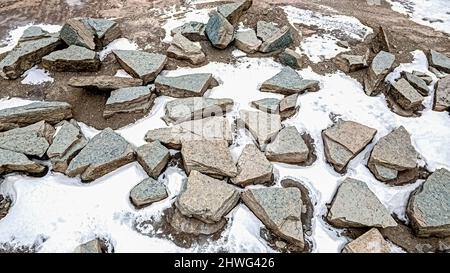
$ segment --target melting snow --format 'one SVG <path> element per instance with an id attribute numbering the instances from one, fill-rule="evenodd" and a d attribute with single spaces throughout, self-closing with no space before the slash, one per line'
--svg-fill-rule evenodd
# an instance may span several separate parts
<path id="1" fill-rule="evenodd" d="M 54 80 L 53 78 L 49 76 L 49 72 L 47 70 L 38 68 L 35 66 L 27 71 L 21 76 L 25 78 L 21 81 L 22 84 L 33 85 L 38 85 L 47 82 L 53 82 Z"/>

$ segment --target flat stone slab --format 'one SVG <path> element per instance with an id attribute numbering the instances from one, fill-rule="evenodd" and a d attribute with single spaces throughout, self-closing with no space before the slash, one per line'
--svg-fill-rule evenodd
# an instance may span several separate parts
<path id="1" fill-rule="evenodd" d="M 81 253 L 90 254 L 101 253 L 105 252 L 103 248 L 104 248 L 103 244 L 100 239 L 95 239 L 80 245 L 75 248 L 74 253 Z"/>
<path id="2" fill-rule="evenodd" d="M 104 47 L 114 40 L 120 38 L 122 33 L 119 26 L 117 22 L 110 20 L 106 19 L 94 18 L 81 18 L 81 22 L 90 27 L 94 32 L 94 41 L 96 45 L 96 50 Z"/>
<path id="3" fill-rule="evenodd" d="M 306 144 L 301 135 L 298 131 L 295 126 L 290 126 L 284 128 L 280 131 L 272 142 L 268 144 L 265 150 L 265 155 L 268 160 L 278 162 L 290 164 L 300 164 L 306 162 L 308 159 L 310 152 L 309 148 Z"/>
<path id="4" fill-rule="evenodd" d="M 42 58 L 42 63 L 43 67 L 47 69 L 52 71 L 73 72 L 84 72 L 82 71 L 93 72 L 100 70 L 101 62 L 99 57 L 95 51 L 83 47 L 72 45 L 65 49 L 53 52 L 46 56 Z"/>
<path id="5" fill-rule="evenodd" d="M 423 108 L 422 103 L 424 99 L 422 95 L 405 79 L 401 78 L 393 84 L 391 85 L 391 89 L 389 90 L 389 94 L 403 109 L 408 110 L 415 111 L 419 110 Z"/>
<path id="6" fill-rule="evenodd" d="M 274 33 L 273 33 L 271 37 L 265 40 L 261 45 L 259 49 L 260 52 L 267 53 L 277 51 L 285 48 L 289 46 L 293 41 L 293 40 L 290 27 L 286 26 L 283 26 L 283 27 Z"/>
<path id="7" fill-rule="evenodd" d="M 299 54 L 293 50 L 289 48 L 286 48 L 278 57 L 279 62 L 284 65 L 288 66 L 294 69 L 300 69 L 304 67 L 305 65 L 305 61 L 303 57 Z"/>
<path id="8" fill-rule="evenodd" d="M 272 188 L 250 189 L 245 191 L 242 195 L 242 199 L 245 204 L 263 223 L 266 227 L 276 235 L 289 242 L 301 248 L 304 248 L 304 238 L 301 218 L 303 203 L 302 205 L 301 192 L 298 188 Z"/>
<path id="9" fill-rule="evenodd" d="M 213 46 L 220 49 L 225 49 L 234 39 L 234 31 L 235 33 L 234 26 L 222 15 L 216 11 L 212 11 L 208 22 L 205 28 L 206 35 Z"/>
<path id="10" fill-rule="evenodd" d="M 20 43 L 28 41 L 37 40 L 44 38 L 50 38 L 51 36 L 51 34 L 41 28 L 42 27 L 36 26 L 31 26 L 24 30 L 24 31 L 22 35 L 19 40 L 19 44 Z"/>
<path id="11" fill-rule="evenodd" d="M 207 90 L 218 85 L 218 82 L 214 78 L 212 74 L 208 73 L 199 73 L 197 74 L 191 74 L 174 77 L 168 77 L 160 75 L 156 78 L 155 83 L 156 90 L 159 94 L 163 95 L 177 98 L 196 97 L 202 97 Z"/>
<path id="12" fill-rule="evenodd" d="M 147 178 L 135 186 L 130 192 L 130 199 L 133 205 L 138 209 L 146 207 L 154 203 L 162 200 L 168 197 L 168 195 L 164 184 L 152 178 Z"/>
<path id="13" fill-rule="evenodd" d="M 250 54 L 254 53 L 258 51 L 262 43 L 257 37 L 255 31 L 252 29 L 248 29 L 250 30 L 238 31 L 236 32 L 235 39 L 235 46 L 242 51 Z"/>
<path id="14" fill-rule="evenodd" d="M 345 253 L 391 253 L 393 252 L 391 243 L 384 239 L 381 233 L 376 228 L 372 228 L 372 229 L 362 235 L 345 246 L 342 252 Z"/>
<path id="15" fill-rule="evenodd" d="M 212 224 L 208 224 L 194 218 L 190 218 L 185 216 L 180 213 L 178 209 L 175 209 L 173 214 L 170 220 L 170 225 L 176 230 L 183 233 L 190 234 L 195 236 L 202 235 L 209 235 L 214 234 L 218 232 L 224 228 L 227 222 L 225 218 L 223 218 L 218 222 Z"/>
<path id="16" fill-rule="evenodd" d="M 369 188 L 365 182 L 350 178 L 346 178 L 339 187 L 333 200 L 326 219 L 333 225 L 340 228 L 359 227 L 379 227 L 384 228 L 397 226 L 397 224 L 388 211 L 376 196 Z"/>
<path id="17" fill-rule="evenodd" d="M 419 189 L 412 193 L 408 203 L 407 210 L 408 217 L 411 221 L 413 227 L 417 235 L 421 237 L 427 237 L 431 236 L 442 237 L 446 237 L 450 236 L 450 171 L 443 168 L 437 170 L 432 174 L 428 178 Z"/>
<path id="18" fill-rule="evenodd" d="M 261 145 L 268 143 L 272 138 L 276 136 L 281 129 L 281 118 L 279 115 L 266 113 L 257 111 L 252 111 L 242 110 L 238 113 L 240 113 L 240 119 L 256 140 Z"/>
<path id="19" fill-rule="evenodd" d="M 407 80 L 412 87 L 423 96 L 428 96 L 429 92 L 429 88 L 428 87 L 426 81 L 410 72 L 403 71 L 401 74 L 405 80 Z"/>
<path id="20" fill-rule="evenodd" d="M 433 81 L 433 77 L 432 77 L 428 74 L 418 71 L 413 71 L 412 74 L 418 77 L 424 81 L 425 81 L 426 85 L 430 85 Z"/>
<path id="21" fill-rule="evenodd" d="M 395 60 L 395 55 L 384 51 L 380 51 L 374 58 L 370 66 L 366 77 L 364 80 L 365 91 L 367 95 L 371 96 L 375 96 L 381 93 L 384 82 L 385 77 L 392 71 Z"/>
<path id="22" fill-rule="evenodd" d="M 193 171 L 198 171 L 202 173 L 217 177 L 236 177 L 238 171 L 233 160 L 228 146 L 228 142 L 224 140 L 183 140 L 182 143 L 181 153 L 186 171 L 189 175 Z"/>
<path id="23" fill-rule="evenodd" d="M 231 24 L 236 25 L 243 14 L 243 13 L 251 7 L 253 2 L 252 0 L 239 0 L 232 3 L 226 4 L 225 4 L 218 6 L 217 11 L 227 19 Z"/>
<path id="24" fill-rule="evenodd" d="M 70 163 L 66 173 L 68 176 L 73 177 L 80 175 L 82 180 L 87 182 L 92 181 L 109 173 L 120 167 L 132 162 L 135 159 L 133 146 L 122 137 L 109 128 L 106 128 L 91 139 L 88 143 Z"/>
<path id="25" fill-rule="evenodd" d="M 21 43 L 8 53 L 0 62 L 0 76 L 6 79 L 16 79 L 20 77 L 23 73 L 34 66 L 41 61 L 43 57 L 56 50 L 61 44 L 61 40 L 58 38 L 51 37 L 47 38 L 29 41 Z"/>
<path id="26" fill-rule="evenodd" d="M 273 166 L 267 159 L 261 151 L 253 144 L 247 144 L 243 150 L 237 162 L 238 174 L 237 176 L 231 179 L 232 183 L 239 186 L 244 187 L 248 185 L 257 184 L 270 184 L 273 180 Z"/>
<path id="27" fill-rule="evenodd" d="M 436 111 L 450 111 L 450 75 L 440 80 L 439 80 L 437 84 L 433 105 L 433 110 Z"/>
<path id="28" fill-rule="evenodd" d="M 167 147 L 173 149 L 180 149 L 183 140 L 225 140 L 230 145 L 233 139 L 232 134 L 231 125 L 227 119 L 223 117 L 209 117 L 203 119 L 184 122 L 169 128 L 163 128 L 151 130 L 146 134 L 145 139 L 148 143 L 157 140 Z"/>
<path id="29" fill-rule="evenodd" d="M 439 70 L 440 71 L 447 73 L 450 73 L 450 57 L 447 56 L 434 50 L 430 50 L 429 57 L 430 66 L 431 66 Z"/>
<path id="30" fill-rule="evenodd" d="M 257 109 L 267 113 L 274 114 L 278 114 L 279 112 L 279 105 L 281 100 L 276 98 L 266 98 L 255 101 L 251 101 L 251 106 Z"/>
<path id="31" fill-rule="evenodd" d="M 114 50 L 113 53 L 121 67 L 128 73 L 134 77 L 142 79 L 144 84 L 147 84 L 154 81 L 158 75 L 163 69 L 167 61 L 167 56 L 165 55 L 133 50 Z"/>
<path id="32" fill-rule="evenodd" d="M 158 141 L 155 141 L 148 144 L 143 145 L 136 149 L 137 160 L 147 173 L 151 177 L 157 179 L 163 170 L 167 165 L 170 158 L 169 150 Z"/>
<path id="33" fill-rule="evenodd" d="M 154 92 L 153 87 L 149 86 L 142 86 L 136 87 L 123 88 L 112 91 L 111 94 L 106 103 L 103 115 L 106 119 L 118 113 L 137 113 L 135 112 L 146 113 L 153 105 L 155 97 L 156 99 L 156 95 Z"/>
<path id="34" fill-rule="evenodd" d="M 8 150 L 2 149 L 0 147 L 0 175 L 7 174 L 15 172 L 21 172 L 33 175 L 38 175 L 36 176 L 44 175 L 47 170 L 47 168 L 43 166 L 28 159 L 24 154 Z"/>
<path id="35" fill-rule="evenodd" d="M 299 94 L 293 94 L 288 96 L 287 96 L 280 101 L 279 109 L 279 113 L 282 119 L 283 120 L 291 117 L 295 115 L 296 115 L 300 108 L 300 107 L 297 103 L 298 98 Z"/>
<path id="36" fill-rule="evenodd" d="M 348 163 L 362 151 L 373 139 L 377 132 L 378 131 L 374 129 L 356 122 L 339 120 L 335 125 L 323 131 L 322 136 L 324 144 L 325 157 L 330 164 L 332 164 L 335 170 L 340 173 L 345 172 Z"/>
<path id="37" fill-rule="evenodd" d="M 273 77 L 263 83 L 260 88 L 260 92 L 268 92 L 277 93 L 285 95 L 290 95 L 298 93 L 300 94 L 306 92 L 314 92 L 319 90 L 319 82 L 315 80 L 310 80 L 304 79 L 293 69 L 289 67 L 284 67 L 281 71 Z"/>
<path id="38" fill-rule="evenodd" d="M 27 105 L 9 108 L 4 109 L 0 110 L 0 131 L 4 131 L 15 128 L 30 125 L 43 120 L 51 124 L 55 124 L 65 119 L 70 119 L 72 116 L 72 111 L 71 107 L 68 103 L 62 102 L 36 102 Z"/>
<path id="39" fill-rule="evenodd" d="M 175 205 L 182 214 L 187 217 L 192 217 L 208 224 L 213 224 L 221 221 L 225 215 L 235 207 L 240 198 L 240 194 L 238 190 L 224 181 L 218 180 L 202 174 L 196 171 L 192 171 L 189 176 L 185 188 L 176 201 Z"/>
<path id="40" fill-rule="evenodd" d="M 209 40 L 206 36 L 205 31 L 206 26 L 204 23 L 192 21 L 186 23 L 181 26 L 171 30 L 171 35 L 174 36 L 178 33 L 182 34 L 184 36 L 190 40 L 196 42 Z"/>
<path id="41" fill-rule="evenodd" d="M 367 54 L 365 55 L 357 55 L 341 54 L 336 60 L 336 64 L 338 65 L 339 69 L 347 73 L 355 72 L 356 71 L 367 68 L 368 67 L 367 58 Z"/>
<path id="42" fill-rule="evenodd" d="M 263 41 L 263 42 L 266 41 L 272 37 L 273 37 L 276 32 L 280 30 L 279 29 L 276 25 L 271 22 L 262 21 L 258 21 L 257 23 L 257 27 L 256 31 L 257 33 L 257 37 Z"/>
<path id="43" fill-rule="evenodd" d="M 206 56 L 202 50 L 201 46 L 191 41 L 181 34 L 179 33 L 173 37 L 172 45 L 167 49 L 167 53 L 168 57 L 169 57 L 181 60 L 188 60 L 191 64 L 195 65 L 200 64 L 206 61 Z"/>
<path id="44" fill-rule="evenodd" d="M 103 91 L 111 91 L 123 88 L 131 87 L 135 87 L 142 86 L 144 82 L 140 79 L 120 77 L 102 75 L 100 76 L 79 76 L 73 77 L 69 80 L 68 85 L 76 88 L 93 89 Z"/>

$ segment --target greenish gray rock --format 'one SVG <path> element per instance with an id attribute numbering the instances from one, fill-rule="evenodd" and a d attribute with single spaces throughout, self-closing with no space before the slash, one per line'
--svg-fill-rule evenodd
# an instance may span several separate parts
<path id="1" fill-rule="evenodd" d="M 217 11 L 227 19 L 231 24 L 236 25 L 243 14 L 243 12 L 249 9 L 252 5 L 253 0 L 239 0 L 232 3 L 220 5 L 217 9 Z"/>
<path id="2" fill-rule="evenodd" d="M 250 30 L 239 31 L 236 33 L 235 38 L 235 46 L 242 51 L 250 54 L 254 53 L 258 51 L 262 43 L 257 37 L 255 31 L 252 29 L 248 29 Z"/>
<path id="3" fill-rule="evenodd" d="M 234 104 L 233 100 L 229 99 L 216 99 L 200 97 L 194 97 L 190 98 L 184 98 L 176 99 L 165 104 L 165 115 L 163 119 L 166 123 L 171 124 L 169 123 L 177 124 L 185 121 L 202 119 L 206 117 L 215 116 L 223 116 L 223 114 L 228 112 L 232 110 Z"/>
<path id="4" fill-rule="evenodd" d="M 188 60 L 191 64 L 195 65 L 200 64 L 206 61 L 206 56 L 202 50 L 201 46 L 191 41 L 184 36 L 178 32 L 173 38 L 171 46 L 167 50 L 167 56 L 173 58 L 181 60 Z"/>
<path id="5" fill-rule="evenodd" d="M 61 44 L 60 38 L 47 38 L 29 41 L 20 43 L 3 58 L 0 62 L 0 76 L 6 79 L 16 79 L 20 77 L 23 73 L 34 66 L 41 61 L 42 58 L 57 49 Z"/>
<path id="6" fill-rule="evenodd" d="M 137 113 L 135 112 L 145 113 L 153 106 L 154 100 L 156 97 L 152 86 L 141 86 L 139 87 L 135 87 L 123 88 L 112 91 L 111 94 L 106 103 L 103 115 L 106 119 L 118 113 Z"/>
<path id="7" fill-rule="evenodd" d="M 258 21 L 257 24 L 257 37 L 263 41 L 264 42 L 266 41 L 275 35 L 275 34 L 280 29 L 271 22 L 262 21 Z"/>
<path id="8" fill-rule="evenodd" d="M 209 39 L 206 36 L 205 31 L 206 25 L 203 23 L 193 21 L 185 23 L 181 26 L 176 28 L 171 31 L 172 36 L 176 35 L 178 33 L 182 34 L 184 36 L 190 40 L 195 42 L 200 41 L 205 41 Z"/>
<path id="9" fill-rule="evenodd" d="M 170 224 L 173 228 L 179 232 L 185 233 L 187 234 L 191 234 L 195 236 L 202 235 L 209 235 L 214 234 L 218 232 L 223 229 L 227 222 L 225 218 L 221 218 L 218 222 L 210 224 L 205 223 L 197 219 L 187 217 L 181 214 L 178 209 L 174 209 L 174 213 L 170 220 Z"/>
<path id="10" fill-rule="evenodd" d="M 391 243 L 384 239 L 383 235 L 376 228 L 372 228 L 372 229 L 362 235 L 356 239 L 347 244 L 342 251 L 344 253 L 392 253 L 393 251 Z"/>
<path id="11" fill-rule="evenodd" d="M 167 147 L 173 149 L 180 149 L 183 140 L 225 140 L 229 144 L 233 141 L 231 126 L 227 118 L 214 116 L 198 120 L 187 121 L 168 128 L 162 128 L 151 130 L 145 135 L 145 139 L 148 143 L 157 140 Z"/>
<path id="12" fill-rule="evenodd" d="M 434 74 L 438 79 L 440 79 L 444 78 L 449 75 L 449 73 L 445 73 L 431 66 L 428 67 L 428 68 L 430 72 Z"/>
<path id="13" fill-rule="evenodd" d="M 244 148 L 238 160 L 237 165 L 238 172 L 237 176 L 231 179 L 232 183 L 239 186 L 244 187 L 254 184 L 268 184 L 273 182 L 273 166 L 267 159 L 261 151 L 253 144 L 247 144 Z"/>
<path id="14" fill-rule="evenodd" d="M 167 61 L 167 56 L 165 55 L 132 50 L 114 50 L 113 53 L 122 68 L 128 73 L 134 77 L 142 79 L 144 84 L 147 84 L 154 81 L 158 75 L 163 69 Z"/>
<path id="15" fill-rule="evenodd" d="M 336 124 L 322 132 L 322 136 L 324 145 L 325 156 L 327 160 L 334 168 L 337 172 L 342 173 L 346 171 L 346 168 L 349 162 L 361 152 L 373 139 L 377 132 L 377 130 L 355 122 L 339 120 Z"/>
<path id="16" fill-rule="evenodd" d="M 101 240 L 97 239 L 95 239 L 80 245 L 75 248 L 74 253 L 81 253 L 88 254 L 101 253 L 105 252 L 104 250 L 104 246 Z"/>
<path id="17" fill-rule="evenodd" d="M 408 81 L 411 86 L 418 92 L 423 96 L 428 96 L 429 90 L 426 82 L 421 78 L 409 72 L 403 71 L 402 74 L 403 78 Z"/>
<path id="18" fill-rule="evenodd" d="M 426 85 L 430 85 L 433 81 L 433 77 L 432 77 L 428 74 L 418 71 L 413 71 L 412 74 L 420 78 L 424 81 L 425 81 Z"/>
<path id="19" fill-rule="evenodd" d="M 181 214 L 187 217 L 192 217 L 208 224 L 213 224 L 222 220 L 225 215 L 235 207 L 240 198 L 240 194 L 238 190 L 224 181 L 218 180 L 202 174 L 196 171 L 192 171 L 190 174 L 184 189 L 177 199 L 175 204 Z"/>
<path id="20" fill-rule="evenodd" d="M 99 76 L 79 76 L 73 77 L 69 80 L 68 85 L 76 88 L 93 89 L 103 91 L 111 91 L 123 88 L 132 87 L 142 86 L 144 82 L 140 79 L 102 75 Z"/>
<path id="21" fill-rule="evenodd" d="M 259 49 L 260 52 L 267 53 L 280 50 L 285 48 L 289 46 L 293 41 L 293 40 L 290 27 L 286 26 L 285 26 L 276 32 L 269 38 L 262 43 Z"/>
<path id="22" fill-rule="evenodd" d="M 286 48 L 278 57 L 280 63 L 284 65 L 288 66 L 294 69 L 300 69 L 304 67 L 305 65 L 305 61 L 302 56 L 293 50 L 289 48 Z"/>
<path id="23" fill-rule="evenodd" d="M 94 50 L 96 49 L 95 36 L 94 30 L 90 27 L 82 22 L 79 18 L 72 18 L 67 20 L 60 32 L 60 38 L 68 45 L 74 45 L 87 48 L 87 49 Z"/>
<path id="24" fill-rule="evenodd" d="M 450 73 L 450 58 L 447 56 L 434 50 L 430 50 L 429 57 L 430 66 L 431 66 L 445 73 Z"/>
<path id="25" fill-rule="evenodd" d="M 365 91 L 367 95 L 371 96 L 375 96 L 382 92 L 384 80 L 391 71 L 393 67 L 395 60 L 395 55 L 384 51 L 380 51 L 375 57 L 372 61 L 368 71 L 367 75 L 364 80 Z"/>
<path id="26" fill-rule="evenodd" d="M 422 103 L 424 99 L 422 95 L 404 78 L 401 78 L 392 84 L 390 89 L 389 94 L 395 101 L 398 104 L 405 110 L 415 111 L 423 109 Z"/>
<path id="27" fill-rule="evenodd" d="M 439 80 L 436 88 L 433 106 L 433 110 L 436 111 L 450 111 L 450 75 L 440 80 Z"/>
<path id="28" fill-rule="evenodd" d="M 260 88 L 260 92 L 270 92 L 277 93 L 285 95 L 290 95 L 298 93 L 301 94 L 305 92 L 314 92 L 319 90 L 319 81 L 313 80 L 308 80 L 304 79 L 293 69 L 289 67 L 284 67 L 281 71 L 273 77 L 263 83 Z"/>
<path id="29" fill-rule="evenodd" d="M 166 166 L 170 158 L 170 154 L 168 149 L 162 145 L 159 141 L 155 141 L 148 144 L 143 145 L 136 149 L 137 160 L 150 177 L 157 179 L 163 170 Z"/>
<path id="30" fill-rule="evenodd" d="M 382 51 L 389 52 L 391 51 L 391 47 L 388 35 L 387 36 L 387 32 L 383 26 L 380 26 L 377 34 L 372 41 L 372 49 L 375 54 L 377 54 Z"/>
<path id="31" fill-rule="evenodd" d="M 181 153 L 186 171 L 189 175 L 193 171 L 197 171 L 215 177 L 236 177 L 238 171 L 232 158 L 231 153 L 228 147 L 228 142 L 225 140 L 183 140 L 182 143 Z"/>
<path id="32" fill-rule="evenodd" d="M 283 120 L 289 118 L 293 116 L 297 113 L 301 106 L 297 106 L 297 102 L 299 94 L 293 94 L 288 96 L 287 96 L 280 101 L 279 108 L 279 113 L 282 119 Z"/>
<path id="33" fill-rule="evenodd" d="M 258 111 L 254 111 L 240 110 L 240 119 L 245 126 L 250 132 L 259 144 L 259 145 L 263 145 L 269 142 L 272 138 L 276 136 L 281 129 L 281 117 L 276 114 L 270 114 Z"/>
<path id="34" fill-rule="evenodd" d="M 234 39 L 234 27 L 224 16 L 214 10 L 213 12 L 211 12 L 209 20 L 206 26 L 205 31 L 206 35 L 213 46 L 220 49 L 225 49 Z"/>
<path id="35" fill-rule="evenodd" d="M 191 74 L 174 77 L 168 77 L 160 75 L 156 78 L 155 83 L 156 90 L 159 94 L 163 95 L 177 98 L 196 97 L 202 97 L 207 90 L 218 85 L 218 82 L 214 78 L 212 74 L 208 73 L 199 73 L 197 74 Z"/>
<path id="36" fill-rule="evenodd" d="M 385 207 L 376 196 L 369 188 L 365 182 L 350 178 L 346 178 L 339 187 L 333 200 L 326 219 L 333 225 L 340 228 L 346 228 L 353 227 L 357 228 L 364 227 L 381 227 L 379 228 L 394 227 L 398 225 Z"/>
<path id="37" fill-rule="evenodd" d="M 122 137 L 109 128 L 106 128 L 91 139 L 88 143 L 70 163 L 66 172 L 67 176 L 74 177 L 80 174 L 82 180 L 87 182 L 92 181 L 105 175 L 135 160 L 134 152 L 134 148 Z"/>
<path id="38" fill-rule="evenodd" d="M 279 113 L 279 108 L 280 100 L 275 98 L 265 98 L 260 100 L 254 101 L 251 102 L 251 106 L 266 113 L 275 114 Z"/>
<path id="39" fill-rule="evenodd" d="M 432 236 L 439 237 L 446 237 L 450 236 L 450 171 L 446 169 L 442 168 L 437 170 L 432 174 L 428 178 L 419 189 L 412 193 L 407 206 L 407 214 L 417 235 L 421 237 L 428 237 Z"/>
<path id="40" fill-rule="evenodd" d="M 80 72 L 85 71 L 90 72 L 94 72 L 100 70 L 101 62 L 96 52 L 80 46 L 71 45 L 68 48 L 50 53 L 50 54 L 42 58 L 42 63 L 43 67 L 47 69 L 52 71 L 75 72 Z"/>
<path id="41" fill-rule="evenodd" d="M 303 204 L 301 197 L 301 191 L 297 188 L 291 187 L 289 188 L 263 188 L 246 190 L 242 195 L 242 199 L 245 204 L 263 223 L 266 227 L 276 235 L 300 248 L 304 248 L 304 238 L 301 217 Z"/>
<path id="42" fill-rule="evenodd" d="M 40 27 L 36 26 L 31 26 L 24 30 L 24 31 L 22 35 L 19 40 L 19 43 L 25 42 L 27 41 L 36 40 L 44 38 L 48 38 L 51 37 L 51 34 L 44 30 Z"/>
<path id="43" fill-rule="evenodd" d="M 86 25 L 90 27 L 94 32 L 94 41 L 96 45 L 96 50 L 104 47 L 114 40 L 120 38 L 121 34 L 121 31 L 118 24 L 114 21 L 106 19 L 92 18 L 80 18 L 81 22 Z"/>
<path id="44" fill-rule="evenodd" d="M 164 184 L 152 178 L 147 178 L 142 181 L 134 187 L 130 192 L 130 199 L 133 205 L 138 209 L 144 208 L 154 203 L 162 200 L 168 197 L 168 195 Z"/>
<path id="45" fill-rule="evenodd" d="M 11 205 L 11 201 L 7 198 L 6 198 L 2 195 L 0 195 L 0 220 L 4 218 L 8 213 L 9 209 Z"/>
<path id="46" fill-rule="evenodd" d="M 367 54 L 365 55 L 356 55 L 342 54 L 336 59 L 336 63 L 340 70 L 345 71 L 343 72 L 349 73 L 357 71 L 368 67 L 367 58 Z"/>
<path id="47" fill-rule="evenodd" d="M 303 163 L 307 161 L 310 153 L 309 147 L 307 146 L 301 135 L 298 131 L 295 126 L 291 126 L 284 128 L 278 133 L 273 141 L 266 146 L 265 152 L 266 158 L 272 161 L 290 164 L 299 164 Z"/>
<path id="48" fill-rule="evenodd" d="M 36 102 L 27 105 L 9 108 L 4 109 L 0 110 L 0 131 L 8 130 L 19 127 L 30 125 L 43 120 L 51 124 L 55 124 L 65 119 L 70 119 L 72 116 L 72 111 L 71 107 L 68 103 L 62 102 Z"/>
<path id="49" fill-rule="evenodd" d="M 33 175 L 37 175 L 39 176 L 44 174 L 47 170 L 47 168 L 30 160 L 23 154 L 8 150 L 2 149 L 0 147 L 0 175 L 8 174 L 15 172 L 21 172 Z"/>

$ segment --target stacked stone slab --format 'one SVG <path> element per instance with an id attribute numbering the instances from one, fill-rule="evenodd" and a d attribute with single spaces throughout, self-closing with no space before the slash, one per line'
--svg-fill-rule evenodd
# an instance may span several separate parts
<path id="1" fill-rule="evenodd" d="M 52 71 L 73 72 L 94 72 L 100 70 L 101 62 L 98 55 L 95 51 L 82 47 L 74 45 L 68 46 L 68 48 L 53 52 L 46 56 L 42 58 L 42 63 L 43 67 L 47 69 Z"/>
<path id="2" fill-rule="evenodd" d="M 173 37 L 171 46 L 167 50 L 167 55 L 172 58 L 189 61 L 191 64 L 195 65 L 200 64 L 206 61 L 206 56 L 202 50 L 201 46 L 200 46 L 186 38 L 186 37 L 179 33 Z"/>
<path id="3" fill-rule="evenodd" d="M 285 95 L 300 94 L 307 92 L 314 92 L 319 90 L 319 82 L 315 80 L 310 80 L 304 79 L 293 69 L 289 67 L 284 67 L 281 71 L 273 77 L 264 82 L 260 87 L 260 92 L 270 92 L 277 93 Z"/>
<path id="4" fill-rule="evenodd" d="M 279 114 L 282 120 L 290 118 L 296 115 L 301 107 L 297 105 L 298 94 L 294 94 L 281 99 L 271 98 L 267 98 L 251 102 L 251 106 L 257 109 L 270 114 Z"/>
<path id="5" fill-rule="evenodd" d="M 144 82 L 140 79 L 132 78 L 118 77 L 103 75 L 98 76 L 79 76 L 73 77 L 69 80 L 68 85 L 73 87 L 87 89 L 91 90 L 91 89 L 95 90 L 104 91 L 111 91 L 123 88 L 132 87 L 142 86 Z"/>
<path id="6" fill-rule="evenodd" d="M 208 73 L 199 73 L 197 74 L 190 74 L 174 77 L 169 77 L 161 75 L 158 76 L 155 81 L 156 92 L 161 95 L 163 95 L 177 98 L 198 97 L 202 97 L 208 89 L 215 87 L 219 84 L 212 74 Z"/>
<path id="7" fill-rule="evenodd" d="M 143 80 L 143 84 L 147 84 L 153 82 L 161 71 L 162 71 L 167 61 L 167 56 L 160 54 L 134 50 L 114 50 L 113 53 L 121 67 L 128 73 L 134 77 L 139 78 Z"/>
<path id="8" fill-rule="evenodd" d="M 156 95 L 152 86 L 141 86 L 139 87 L 135 87 L 123 88 L 112 91 L 111 94 L 106 103 L 103 115 L 106 119 L 118 113 L 147 113 L 148 111 L 153 105 Z"/>

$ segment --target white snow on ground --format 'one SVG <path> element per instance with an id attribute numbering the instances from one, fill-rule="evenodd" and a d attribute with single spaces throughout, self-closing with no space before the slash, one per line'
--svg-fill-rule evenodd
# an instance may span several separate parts
<path id="1" fill-rule="evenodd" d="M 31 26 L 37 26 L 50 33 L 54 33 L 59 31 L 63 27 L 59 25 L 41 24 L 33 24 L 31 23 L 24 26 L 17 27 L 17 28 L 9 32 L 9 37 L 8 37 L 0 42 L 2 42 L 6 44 L 6 46 L 0 47 L 0 54 L 11 50 L 15 47 L 26 29 Z"/>
<path id="2" fill-rule="evenodd" d="M 297 52 L 300 54 L 304 53 L 309 58 L 312 63 L 318 63 L 334 57 L 343 52 L 351 50 L 341 47 L 337 44 L 338 40 L 334 37 L 330 35 L 326 34 L 319 35 L 315 34 L 309 37 L 305 37 L 301 42 L 300 48 L 297 48 Z"/>
<path id="3" fill-rule="evenodd" d="M 120 38 L 113 41 L 104 48 L 103 50 L 99 52 L 99 56 L 102 61 L 114 50 L 136 50 L 138 49 L 138 45 L 136 43 L 129 40 L 125 38 Z"/>
<path id="4" fill-rule="evenodd" d="M 117 70 L 115 75 L 113 76 L 118 77 L 132 78 L 132 76 L 128 74 L 125 70 L 121 69 L 120 69 L 118 70 Z"/>
<path id="5" fill-rule="evenodd" d="M 34 102 L 34 101 L 22 99 L 20 98 L 10 98 L 6 97 L 8 98 L 1 98 L 0 101 L 0 110 L 4 109 L 9 108 L 17 107 L 27 105 Z"/>
<path id="6" fill-rule="evenodd" d="M 26 71 L 26 72 L 21 76 L 25 78 L 21 81 L 22 84 L 33 85 L 38 85 L 47 82 L 52 82 L 55 80 L 51 77 L 50 77 L 49 73 L 47 70 L 38 68 L 37 66 L 34 67 Z"/>
<path id="7" fill-rule="evenodd" d="M 84 4 L 84 0 L 65 0 L 66 3 L 70 6 L 80 6 Z"/>
<path id="8" fill-rule="evenodd" d="M 392 5 L 392 9 L 400 13 L 406 14 L 410 17 L 412 21 L 424 25 L 429 26 L 437 30 L 450 34 L 450 5 L 448 0 L 386 0 Z"/>

